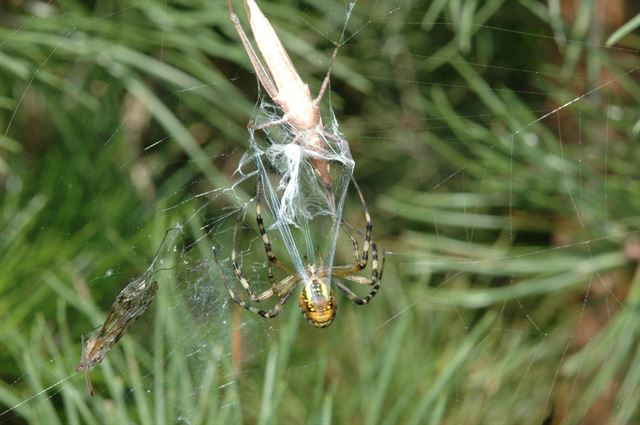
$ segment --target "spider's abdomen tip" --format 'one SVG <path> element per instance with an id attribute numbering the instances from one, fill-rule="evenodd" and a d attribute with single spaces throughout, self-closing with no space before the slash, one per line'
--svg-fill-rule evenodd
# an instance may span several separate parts
<path id="1" fill-rule="evenodd" d="M 333 319 L 332 317 L 329 321 L 323 322 L 316 322 L 309 320 L 312 325 L 317 328 L 322 329 L 320 328 L 325 328 L 329 326 L 333 323 Z"/>
<path id="2" fill-rule="evenodd" d="M 308 293 L 308 288 L 303 288 L 300 295 L 299 304 L 303 316 L 314 326 L 318 328 L 324 328 L 330 326 L 334 319 L 336 314 L 336 302 L 334 294 L 330 293 L 328 297 L 318 297 L 314 300 Z"/>
<path id="3" fill-rule="evenodd" d="M 332 324 L 335 317 L 335 307 L 330 311 L 326 311 L 322 314 L 317 314 L 317 312 L 311 312 L 308 314 L 303 311 L 303 314 L 308 321 L 316 328 L 326 328 Z"/>

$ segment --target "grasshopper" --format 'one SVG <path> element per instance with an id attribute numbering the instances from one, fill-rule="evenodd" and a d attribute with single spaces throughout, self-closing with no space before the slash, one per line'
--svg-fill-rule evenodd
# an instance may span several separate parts
<path id="1" fill-rule="evenodd" d="M 283 118 L 260 125 L 248 125 L 254 131 L 277 125 L 288 124 L 294 131 L 293 143 L 309 147 L 319 154 L 311 159 L 312 166 L 319 178 L 330 206 L 335 210 L 335 204 L 333 196 L 329 162 L 322 157 L 325 152 L 326 138 L 336 140 L 332 135 L 325 131 L 320 114 L 319 104 L 329 87 L 331 71 L 338 51 L 338 46 L 333 52 L 330 65 L 317 96 L 313 99 L 308 85 L 303 82 L 274 29 L 254 0 L 243 0 L 254 39 L 266 66 L 265 68 L 242 27 L 230 0 L 227 1 L 231 20 L 247 53 L 260 82 L 269 96 L 284 112 Z"/>

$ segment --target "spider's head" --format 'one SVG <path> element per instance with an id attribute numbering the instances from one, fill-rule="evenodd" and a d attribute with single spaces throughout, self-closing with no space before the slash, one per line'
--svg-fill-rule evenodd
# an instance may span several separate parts
<path id="1" fill-rule="evenodd" d="M 336 314 L 336 300 L 335 296 L 329 287 L 326 281 L 318 279 L 314 279 L 311 283 L 304 285 L 300 295 L 299 303 L 301 311 L 305 318 L 314 326 L 320 328 L 328 327 L 334 319 Z"/>

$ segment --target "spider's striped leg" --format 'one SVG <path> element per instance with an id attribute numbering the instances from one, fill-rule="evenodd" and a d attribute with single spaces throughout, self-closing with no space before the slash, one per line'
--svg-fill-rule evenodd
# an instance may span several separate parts
<path id="1" fill-rule="evenodd" d="M 251 312 L 264 318 L 271 318 L 275 317 L 281 312 L 284 305 L 294 290 L 298 281 L 296 276 L 287 276 L 272 288 L 264 292 L 256 297 L 248 287 L 248 284 L 245 288 L 255 302 L 260 302 L 273 296 L 274 294 L 280 297 L 275 306 L 269 310 L 264 310 L 249 304 L 241 299 L 235 294 L 224 273 L 217 257 L 215 247 L 213 253 L 216 264 L 220 274 L 231 298 L 236 304 Z M 243 278 L 245 283 L 247 281 Z"/>
<path id="2" fill-rule="evenodd" d="M 272 287 L 258 295 L 252 290 L 248 281 L 244 275 L 237 260 L 237 255 L 236 244 L 239 219 L 234 227 L 232 251 L 231 254 L 232 267 L 237 278 L 253 302 L 261 302 L 275 295 L 279 296 L 282 291 L 282 286 L 285 282 L 286 278 L 276 284 L 270 264 L 268 268 L 268 278 Z M 260 214 L 259 205 L 257 208 L 257 220 L 263 236 L 263 241 L 266 237 L 265 248 L 270 262 L 287 271 L 289 270 L 279 262 L 271 250 L 271 246 L 266 235 Z M 225 283 L 230 294 L 238 304 L 252 311 L 250 306 L 243 305 L 235 295 L 225 279 Z M 259 314 L 257 311 L 253 312 Z M 261 311 L 263 310 L 255 309 Z"/>
<path id="3" fill-rule="evenodd" d="M 246 309 L 264 318 L 273 318 L 277 316 L 282 310 L 284 305 L 290 296 L 293 292 L 293 288 L 288 292 L 281 298 L 279 300 L 276 304 L 272 309 L 266 311 L 252 306 L 247 305 L 246 303 L 240 304 L 242 306 Z"/>
<path id="4" fill-rule="evenodd" d="M 352 176 L 352 181 L 360 199 L 366 222 L 366 229 L 364 239 L 364 244 L 362 254 L 360 256 L 358 243 L 352 232 L 348 230 L 345 223 L 342 224 L 342 229 L 352 242 L 355 254 L 355 264 L 349 265 L 332 267 L 332 274 L 337 276 L 362 271 L 367 267 L 369 255 L 369 251 L 371 246 L 371 236 L 373 225 L 364 197 L 356 181 Z"/>
<path id="5" fill-rule="evenodd" d="M 355 259 L 354 267 L 359 264 L 360 257 L 359 250 L 359 245 L 357 240 L 353 235 L 349 229 L 347 228 L 347 224 L 343 221 L 341 225 L 342 229 L 351 241 L 353 246 Z"/>
<path id="6" fill-rule="evenodd" d="M 274 277 L 271 264 L 272 264 L 278 261 L 277 258 L 273 252 L 271 244 L 266 231 L 261 213 L 260 203 L 261 193 L 261 189 L 260 178 L 259 176 L 256 191 L 256 220 L 257 224 L 263 243 L 265 251 L 267 257 L 269 262 L 267 267 L 268 273 L 268 279 L 272 286 L 275 284 Z"/>
<path id="7" fill-rule="evenodd" d="M 213 252 L 215 261 L 225 285 L 232 300 L 237 304 L 251 312 L 265 318 L 272 318 L 278 315 L 295 288 L 298 281 L 297 275 L 291 274 L 280 281 L 276 283 L 271 268 L 271 263 L 286 271 L 289 271 L 277 258 L 273 252 L 265 229 L 260 211 L 260 187 L 258 184 L 256 200 L 256 218 L 259 230 L 263 240 L 265 251 L 269 261 L 268 270 L 268 276 L 271 286 L 271 288 L 259 294 L 257 294 L 252 290 L 248 280 L 246 279 L 237 260 L 237 251 L 236 247 L 239 222 L 240 220 L 237 221 L 234 228 L 232 249 L 231 256 L 232 267 L 237 278 L 253 302 L 260 302 L 275 296 L 280 299 L 271 310 L 264 310 L 249 304 L 241 299 L 236 295 L 223 272 L 217 257 L 215 248 Z"/>
<path id="8" fill-rule="evenodd" d="M 359 186 L 353 177 L 351 179 L 353 184 L 360 199 L 363 211 L 365 216 L 366 222 L 366 228 L 363 248 L 362 255 L 357 265 L 358 269 L 361 270 L 365 269 L 367 265 L 369 255 L 369 251 L 371 244 L 371 237 L 373 225 L 365 200 L 364 196 L 361 191 Z M 374 253 L 376 248 L 373 248 Z M 375 254 L 377 257 L 377 252 Z"/>
<path id="9" fill-rule="evenodd" d="M 373 227 L 370 215 L 363 195 L 356 181 L 352 177 L 352 182 L 360 199 L 366 220 L 366 229 L 363 250 L 361 256 L 359 253 L 357 240 L 343 223 L 343 229 L 352 242 L 354 247 L 355 255 L 355 263 L 352 265 L 333 267 L 331 271 L 332 276 L 364 285 L 371 286 L 371 290 L 367 296 L 363 297 L 359 297 L 343 283 L 336 279 L 335 281 L 338 288 L 353 302 L 357 304 L 362 305 L 369 303 L 378 292 L 380 282 L 384 268 L 385 261 L 384 256 L 379 269 L 378 251 L 376 243 L 371 240 L 372 227 Z M 363 276 L 353 275 L 352 273 L 359 272 L 367 267 L 370 248 L 372 255 L 371 277 L 367 278 Z"/>
<path id="10" fill-rule="evenodd" d="M 261 236 L 267 258 L 269 262 L 268 267 L 268 278 L 273 288 L 275 283 L 271 264 L 290 274 L 294 273 L 285 266 L 283 265 L 273 252 L 272 246 L 265 228 L 263 219 L 261 213 L 260 203 L 261 197 L 261 188 L 260 177 L 258 180 L 256 192 L 256 220 L 259 232 Z"/>
<path id="11" fill-rule="evenodd" d="M 253 301 L 258 302 L 273 296 L 273 281 L 272 284 L 272 288 L 258 295 L 252 290 L 248 281 L 243 274 L 240 266 L 237 261 L 236 244 L 239 219 L 235 224 L 233 236 L 233 242 L 231 256 L 232 267 L 237 278 L 249 296 Z M 229 292 L 234 300 L 237 299 L 225 278 L 225 283 Z M 270 272 L 269 276 L 271 282 L 273 277 Z M 220 265 L 218 264 L 221 273 L 224 278 Z M 214 251 L 214 258 L 215 256 L 215 249 Z M 216 262 L 218 262 L 217 257 L 216 258 Z"/>
<path id="12" fill-rule="evenodd" d="M 335 282 L 337 286 L 352 302 L 359 305 L 363 305 L 368 303 L 375 297 L 379 290 L 379 284 L 384 270 L 385 258 L 383 255 L 382 263 L 379 270 L 377 245 L 374 241 L 371 245 L 372 255 L 372 276 L 368 278 L 362 276 L 338 273 L 335 276 L 354 282 L 372 287 L 368 295 L 364 297 L 359 297 L 345 285 L 337 279 Z"/>

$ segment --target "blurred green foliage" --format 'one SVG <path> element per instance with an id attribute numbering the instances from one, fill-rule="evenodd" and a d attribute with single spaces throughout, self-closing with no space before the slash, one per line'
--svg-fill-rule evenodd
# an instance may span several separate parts
<path id="1" fill-rule="evenodd" d="M 270 324 L 244 311 L 229 312 L 219 300 L 201 322 L 189 322 L 184 297 L 196 299 L 198 279 L 178 275 L 161 280 L 158 301 L 94 372 L 98 395 L 89 400 L 82 377 L 73 372 L 80 358 L 80 336 L 101 323 L 113 299 L 129 280 L 146 270 L 167 228 L 194 213 L 188 201 L 215 188 L 227 188 L 247 142 L 246 124 L 255 111 L 257 82 L 229 20 L 225 0 L 114 0 L 39 2 L 13 1 L 0 5 L 0 391 L 1 422 L 20 423 L 400 423 L 630 423 L 640 421 L 637 399 L 640 384 L 639 317 L 640 201 L 638 136 L 640 129 L 637 26 L 620 3 L 602 11 L 591 2 L 485 1 L 361 1 L 355 6 L 333 75 L 330 101 L 356 161 L 356 172 L 373 214 L 375 238 L 386 249 L 387 267 L 381 293 L 364 309 L 340 299 L 338 320 L 329 329 L 318 331 L 303 323 L 293 302 Z M 346 16 L 343 2 L 263 2 L 259 3 L 277 29 L 302 76 L 316 93 Z M 229 204 L 220 196 L 190 224 L 195 230 Z M 350 201 L 344 220 L 360 224 L 358 204 Z M 341 262 L 351 259 L 350 244 L 344 240 L 337 255 Z M 615 31 L 617 46 L 605 48 L 604 43 Z"/>

